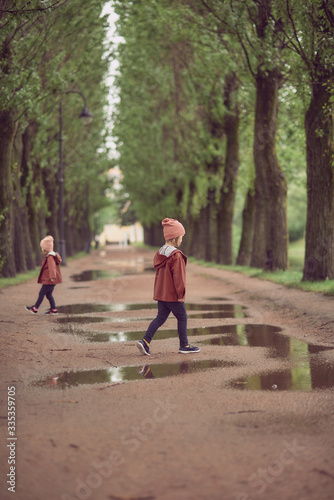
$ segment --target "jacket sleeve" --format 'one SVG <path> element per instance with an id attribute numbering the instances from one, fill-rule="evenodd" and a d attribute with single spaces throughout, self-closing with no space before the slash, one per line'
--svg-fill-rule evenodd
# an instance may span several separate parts
<path id="1" fill-rule="evenodd" d="M 173 259 L 173 263 L 171 268 L 173 277 L 173 281 L 174 285 L 177 295 L 178 301 L 183 302 L 185 298 L 186 284 L 186 269 L 185 262 L 181 253 L 176 253 Z"/>
<path id="2" fill-rule="evenodd" d="M 55 279 L 56 279 L 57 275 L 56 274 L 56 263 L 54 257 L 51 255 L 50 255 L 47 260 L 48 266 L 49 276 L 50 280 Z"/>

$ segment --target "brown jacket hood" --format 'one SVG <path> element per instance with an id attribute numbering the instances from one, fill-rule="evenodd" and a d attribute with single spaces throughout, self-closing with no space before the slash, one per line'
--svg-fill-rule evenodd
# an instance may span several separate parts
<path id="1" fill-rule="evenodd" d="M 181 250 L 177 249 L 173 250 L 170 254 L 167 250 L 166 254 L 160 254 L 161 250 L 165 247 L 163 247 L 155 254 L 154 259 L 154 266 L 157 270 L 158 269 L 166 265 L 168 260 L 172 257 L 177 253 L 181 254 L 184 260 L 185 264 L 187 263 L 187 258 L 183 253 Z M 168 247 L 171 248 L 173 247 Z"/>

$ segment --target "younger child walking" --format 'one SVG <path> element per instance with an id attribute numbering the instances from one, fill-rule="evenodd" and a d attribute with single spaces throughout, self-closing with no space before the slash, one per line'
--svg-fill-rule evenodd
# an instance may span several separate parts
<path id="1" fill-rule="evenodd" d="M 45 256 L 42 262 L 40 271 L 37 282 L 42 284 L 37 301 L 34 306 L 25 306 L 26 310 L 34 314 L 36 314 L 45 296 L 46 296 L 50 304 L 50 310 L 44 314 L 56 314 L 58 313 L 53 295 L 52 294 L 56 284 L 62 283 L 62 278 L 60 268 L 60 264 L 62 260 L 59 254 L 53 251 L 54 240 L 52 236 L 48 235 L 40 242 L 40 244 L 42 251 Z"/>
<path id="2" fill-rule="evenodd" d="M 137 344 L 139 351 L 145 355 L 150 355 L 149 346 L 154 335 L 157 330 L 167 319 L 171 311 L 177 319 L 178 331 L 180 344 L 179 353 L 196 353 L 201 350 L 197 347 L 189 345 L 187 335 L 187 314 L 185 306 L 186 278 L 186 269 L 187 258 L 178 248 L 181 244 L 185 231 L 183 225 L 175 219 L 165 218 L 162 222 L 165 243 L 155 255 L 154 260 L 154 265 L 156 272 L 154 287 L 154 300 L 158 300 L 158 312 L 157 316 L 150 324 L 143 338 Z"/>

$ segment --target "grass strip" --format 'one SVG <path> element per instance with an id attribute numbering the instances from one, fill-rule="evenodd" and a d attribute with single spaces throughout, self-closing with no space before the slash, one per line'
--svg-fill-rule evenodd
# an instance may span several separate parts
<path id="1" fill-rule="evenodd" d="M 269 272 L 261 269 L 246 266 L 230 265 L 224 265 L 207 262 L 190 257 L 189 261 L 208 268 L 208 267 L 237 272 L 260 279 L 277 283 L 290 288 L 300 289 L 309 292 L 321 293 L 325 295 L 334 295 L 334 280 L 316 281 L 312 282 L 308 281 L 302 281 L 303 272 L 298 270 L 278 271 Z"/>

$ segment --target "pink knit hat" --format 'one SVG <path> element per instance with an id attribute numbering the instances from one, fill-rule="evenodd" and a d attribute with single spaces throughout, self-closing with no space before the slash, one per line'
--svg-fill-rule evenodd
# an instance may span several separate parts
<path id="1" fill-rule="evenodd" d="M 166 218 L 162 221 L 163 231 L 163 233 L 166 241 L 168 241 L 183 235 L 185 234 L 185 230 L 182 224 L 178 221 L 174 219 Z"/>
<path id="2" fill-rule="evenodd" d="M 48 252 L 49 252 L 53 251 L 54 239 L 50 234 L 43 239 L 41 240 L 40 245 L 42 249 Z"/>

